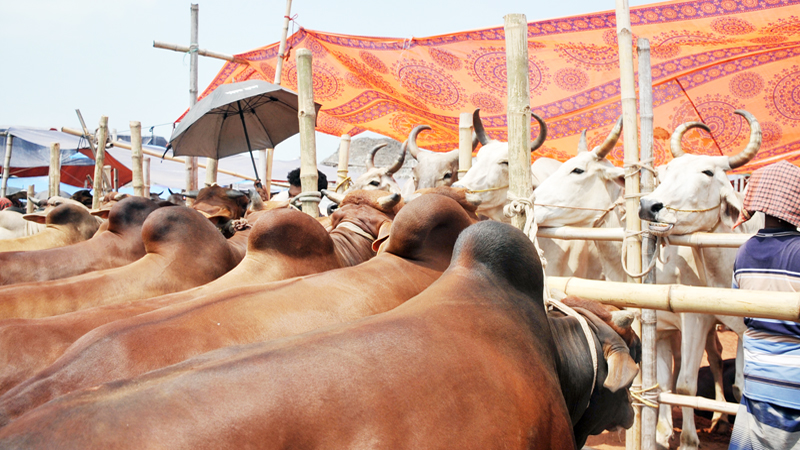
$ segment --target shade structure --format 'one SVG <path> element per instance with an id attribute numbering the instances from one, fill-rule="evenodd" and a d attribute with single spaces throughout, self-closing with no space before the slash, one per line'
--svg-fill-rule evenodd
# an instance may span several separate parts
<path id="1" fill-rule="evenodd" d="M 220 86 L 192 107 L 182 119 L 172 135 L 170 142 L 175 156 L 201 156 L 217 159 L 257 149 L 273 148 L 281 142 L 299 132 L 297 93 L 262 80 L 250 80 L 244 82 L 227 84 Z M 315 107 L 318 111 L 321 105 L 315 103 Z"/>
<path id="2" fill-rule="evenodd" d="M 753 113 L 762 125 L 764 144 L 754 160 L 734 172 L 746 172 L 783 158 L 800 165 L 800 1 L 796 0 L 678 0 L 630 8 L 633 38 L 649 38 L 652 48 L 655 143 L 655 164 L 660 165 L 670 161 L 669 134 L 683 122 L 700 120 L 709 125 L 711 134 L 692 129 L 684 138 L 684 151 L 697 154 L 726 155 L 738 153 L 748 140 L 748 123 L 732 111 L 741 108 Z M 418 137 L 420 147 L 438 152 L 458 148 L 458 115 L 480 107 L 485 128 L 493 139 L 507 140 L 505 34 L 502 26 L 422 38 L 391 38 L 350 36 L 302 28 L 288 39 L 288 49 L 309 48 L 313 54 L 315 100 L 323 104 L 318 116 L 317 130 L 328 134 L 356 136 L 365 129 L 403 142 L 415 125 L 426 124 L 433 128 Z M 549 138 L 533 157 L 546 156 L 563 161 L 576 153 L 582 129 L 587 129 L 590 148 L 603 140 L 620 115 L 619 59 L 614 10 L 528 22 L 529 75 L 532 111 L 547 121 Z M 256 79 L 273 80 L 279 48 L 277 43 L 236 55 L 238 62 L 227 62 L 205 92 L 227 83 Z M 298 78 L 293 55 L 283 65 L 282 85 L 294 89 Z M 622 141 L 607 158 L 618 167 L 623 164 Z M 532 124 L 532 138 L 539 134 L 538 126 Z M 497 23 L 502 23 L 502 12 L 498 12 Z"/>

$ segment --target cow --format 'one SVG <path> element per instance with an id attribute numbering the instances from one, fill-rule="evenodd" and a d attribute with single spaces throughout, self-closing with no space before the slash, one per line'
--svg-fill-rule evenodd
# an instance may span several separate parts
<path id="1" fill-rule="evenodd" d="M 429 288 L 393 310 L 352 323 L 327 328 L 285 339 L 228 347 L 137 378 L 100 385 L 64 396 L 24 415 L 0 431 L 0 447 L 38 449 L 57 442 L 62 449 L 97 447 L 120 448 L 361 448 L 467 448 L 566 449 L 582 447 L 588 435 L 633 424 L 633 411 L 627 389 L 638 371 L 634 357 L 639 339 L 628 330 L 633 316 L 607 322 L 582 307 L 574 310 L 587 321 L 585 332 L 576 316 L 548 315 L 542 296 L 543 272 L 532 244 L 523 233 L 504 223 L 485 221 L 471 226 L 460 235 L 448 270 Z"/>
<path id="2" fill-rule="evenodd" d="M 196 191 L 186 192 L 185 196 L 193 199 L 191 207 L 198 211 L 211 221 L 227 237 L 231 237 L 235 232 L 234 225 L 235 221 L 244 217 L 249 201 L 248 195 L 240 191 L 233 189 L 225 189 L 215 184 Z"/>
<path id="3" fill-rule="evenodd" d="M 669 144 L 674 158 L 667 164 L 658 168 L 659 186 L 651 193 L 640 198 L 639 217 L 654 223 L 649 227 L 660 235 L 683 234 L 698 232 L 717 232 L 730 233 L 742 207 L 743 196 L 732 188 L 725 172 L 742 166 L 754 158 L 760 147 L 762 136 L 760 126 L 753 115 L 743 109 L 734 112 L 745 118 L 751 127 L 749 142 L 741 152 L 732 156 L 687 155 L 681 147 L 681 140 L 685 132 L 695 127 L 710 131 L 706 125 L 696 122 L 685 123 L 674 131 Z M 741 317 L 684 313 L 680 317 L 681 339 L 681 362 L 675 392 L 686 395 L 695 395 L 697 387 L 697 375 L 701 361 L 703 348 L 710 349 L 706 338 L 718 320 L 740 336 L 737 352 L 737 372 L 734 393 L 740 394 L 743 383 L 741 337 L 746 328 Z M 713 287 L 730 287 L 736 249 L 712 248 L 707 247 L 691 251 L 699 270 L 697 277 L 703 284 Z M 683 422 L 681 440 L 681 449 L 697 449 L 699 445 L 692 408 L 683 408 Z M 667 411 L 660 414 L 657 441 L 664 446 L 672 435 L 671 414 Z M 763 217 L 754 217 L 734 231 L 746 233 L 754 232 L 763 225 Z M 721 385 L 721 369 L 715 375 L 717 386 Z M 720 365 L 719 357 L 715 354 L 716 364 L 712 362 L 712 368 Z"/>
<path id="4" fill-rule="evenodd" d="M 395 173 L 402 167 L 407 149 L 407 145 L 404 143 L 401 154 L 392 165 L 382 168 L 376 168 L 374 161 L 375 155 L 377 151 L 386 146 L 385 142 L 372 147 L 365 161 L 366 171 L 354 180 L 352 186 L 347 190 L 385 190 L 391 193 L 401 194 L 401 190 L 399 186 L 392 176 Z"/>
<path id="5" fill-rule="evenodd" d="M 0 322 L 0 394 L 54 362 L 74 341 L 87 332 L 103 324 L 204 296 L 216 295 L 219 299 L 234 294 L 237 289 L 359 264 L 376 255 L 371 245 L 382 229 L 385 232 L 401 205 L 397 195 L 378 191 L 352 191 L 342 199 L 342 207 L 332 216 L 336 227 L 328 233 L 308 215 L 292 209 L 277 209 L 253 214 L 258 216 L 249 232 L 248 249 L 243 261 L 232 270 L 221 277 L 200 287 L 135 302 L 86 309 L 56 316 L 36 319 L 13 319 Z"/>
<path id="6" fill-rule="evenodd" d="M 439 195 L 425 195 L 404 206 L 397 215 L 382 251 L 375 257 L 359 265 L 263 285 L 240 288 L 234 295 L 205 296 L 95 328 L 77 341 L 53 364 L 5 393 L 0 399 L 0 424 L 4 424 L 24 412 L 66 392 L 119 378 L 127 378 L 176 363 L 201 353 L 227 346 L 267 340 L 298 334 L 325 326 L 351 321 L 392 309 L 422 291 L 437 279 L 449 264 L 454 243 L 459 233 L 473 222 L 455 200 Z"/>
<path id="7" fill-rule="evenodd" d="M 204 284 L 219 277 L 234 267 L 240 260 L 230 248 L 225 239 L 213 225 L 196 211 L 185 207 L 173 206 L 156 210 L 149 215 L 142 226 L 142 238 L 147 254 L 133 263 L 120 267 L 92 272 L 68 278 L 44 282 L 13 285 L 0 288 L 0 319 L 46 317 L 95 306 L 137 300 L 187 289 Z"/>
<path id="8" fill-rule="evenodd" d="M 35 214 L 26 214 L 23 218 L 45 225 L 45 229 L 41 232 L 33 235 L 14 239 L 0 240 L 0 252 L 25 251 L 39 250 L 62 247 L 90 239 L 96 232 L 100 226 L 102 220 L 91 215 L 89 210 L 85 206 L 66 203 L 55 207 L 45 215 Z"/>
<path id="9" fill-rule="evenodd" d="M 43 221 L 31 215 L 29 218 L 34 220 L 26 220 L 24 212 L 16 211 L 7 209 L 0 212 L 0 240 L 20 238 L 37 234 L 45 230 L 46 226 Z M 82 204 L 69 198 L 55 196 L 45 200 L 40 200 L 33 198 L 28 200 L 36 205 L 40 211 L 33 213 L 44 217 L 51 210 L 57 206 L 66 203 L 70 203 L 76 205 Z"/>

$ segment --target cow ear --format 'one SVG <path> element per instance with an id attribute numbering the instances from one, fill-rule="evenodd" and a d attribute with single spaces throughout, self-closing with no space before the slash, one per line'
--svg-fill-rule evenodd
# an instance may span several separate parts
<path id="1" fill-rule="evenodd" d="M 36 213 L 30 213 L 32 214 L 27 214 L 23 215 L 23 219 L 40 224 L 45 224 L 46 222 L 46 214 Z"/>
<path id="2" fill-rule="evenodd" d="M 608 368 L 608 374 L 603 385 L 612 392 L 615 392 L 630 385 L 639 371 L 638 367 L 626 349 L 613 352 L 607 356 L 606 360 Z"/>
<path id="3" fill-rule="evenodd" d="M 376 240 L 372 243 L 372 250 L 378 253 L 382 253 L 385 248 L 385 244 L 388 240 L 390 236 L 390 232 L 392 223 L 391 221 L 387 221 L 381 224 Z"/>
<path id="4" fill-rule="evenodd" d="M 742 207 L 743 207 L 743 200 L 739 197 L 730 184 L 730 183 L 725 182 L 720 192 L 721 199 L 720 206 L 720 218 L 725 225 L 732 228 L 737 221 Z"/>

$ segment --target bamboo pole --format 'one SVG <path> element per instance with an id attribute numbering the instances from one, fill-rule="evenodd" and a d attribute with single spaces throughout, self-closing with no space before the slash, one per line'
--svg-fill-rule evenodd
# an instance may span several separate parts
<path id="1" fill-rule="evenodd" d="M 13 142 L 14 137 L 10 134 L 6 134 L 6 145 L 4 159 L 2 179 L 2 183 L 0 186 L 0 197 L 6 197 L 7 189 L 8 179 L 10 175 L 11 158 L 12 154 Z"/>
<path id="2" fill-rule="evenodd" d="M 745 317 L 758 317 L 794 321 L 800 321 L 800 293 L 786 292 L 760 291 L 678 285 L 651 285 L 580 279 L 575 277 L 548 277 L 548 286 L 570 295 L 583 297 L 618 307 L 648 308 L 679 313 L 723 314 Z"/>
<path id="3" fill-rule="evenodd" d="M 300 130 L 301 152 L 301 167 L 300 176 L 303 196 L 318 192 L 317 178 L 315 133 L 316 113 L 314 102 L 312 71 L 312 52 L 307 49 L 299 49 L 296 53 L 298 81 L 298 115 Z M 318 202 L 304 198 L 302 202 L 302 211 L 314 217 L 319 217 Z"/>
<path id="4" fill-rule="evenodd" d="M 211 186 L 217 182 L 218 168 L 218 160 L 213 158 L 206 158 L 205 181 L 205 186 Z"/>
<path id="5" fill-rule="evenodd" d="M 118 191 L 119 189 L 119 174 L 117 169 L 113 168 L 112 170 L 114 191 Z"/>
<path id="6" fill-rule="evenodd" d="M 283 20 L 283 25 L 276 64 L 276 69 L 275 73 L 274 84 L 281 85 L 282 67 L 285 56 L 285 52 L 288 30 L 290 19 L 292 0 L 287 0 L 285 14 Z"/>
<path id="7" fill-rule="evenodd" d="M 92 209 L 98 209 L 100 206 L 100 201 L 104 193 L 103 184 L 103 170 L 105 151 L 105 143 L 107 134 L 108 116 L 101 116 L 99 124 L 98 135 L 98 144 L 96 149 L 94 177 L 93 182 L 93 194 Z"/>
<path id="8" fill-rule="evenodd" d="M 660 393 L 657 400 L 661 403 L 674 406 L 689 407 L 696 409 L 710 411 L 716 411 L 732 415 L 736 415 L 739 408 L 739 404 L 712 400 L 702 397 L 696 397 L 667 393 Z"/>
<path id="9" fill-rule="evenodd" d="M 532 181 L 530 167 L 530 124 L 531 116 L 528 59 L 527 23 L 525 14 L 509 14 L 504 17 L 505 42 L 506 46 L 507 86 L 508 157 L 509 169 L 509 182 L 508 197 L 512 199 L 517 198 L 528 199 L 532 191 Z M 511 224 L 520 229 L 524 229 L 526 218 L 525 211 L 511 218 Z"/>
<path id="10" fill-rule="evenodd" d="M 60 178 L 61 158 L 60 143 L 55 142 L 50 144 L 50 156 L 48 192 L 48 197 L 58 196 L 60 193 Z"/>
<path id="11" fill-rule="evenodd" d="M 29 214 L 33 213 L 35 209 L 35 205 L 34 204 L 31 200 L 35 197 L 35 186 L 30 184 L 27 188 L 27 189 L 26 212 Z"/>
<path id="12" fill-rule="evenodd" d="M 143 185 L 143 192 L 150 192 L 151 181 L 150 174 L 150 157 L 143 157 L 142 179 Z"/>
<path id="13" fill-rule="evenodd" d="M 145 197 L 144 181 L 143 176 L 143 161 L 141 131 L 141 123 L 138 121 L 130 121 L 131 141 L 132 177 L 132 181 L 134 196 Z"/>
<path id="14" fill-rule="evenodd" d="M 198 48 L 195 51 L 198 55 L 203 56 L 224 60 L 240 64 L 246 64 L 247 60 L 239 58 L 233 55 L 229 55 Z M 153 47 L 175 51 L 181 53 L 188 53 L 192 50 L 190 47 L 158 41 L 153 41 Z"/>
<path id="15" fill-rule="evenodd" d="M 112 178 L 112 167 L 109 165 L 104 165 L 103 168 L 103 173 L 104 179 L 107 179 L 111 180 Z M 104 191 L 105 193 L 109 192 L 113 190 L 113 184 L 109 182 L 109 185 L 105 186 Z"/>
<path id="16" fill-rule="evenodd" d="M 265 169 L 264 173 L 265 175 L 264 187 L 267 192 L 271 194 L 271 186 L 274 184 L 279 184 L 273 182 L 272 179 L 273 159 L 274 155 L 274 148 L 270 148 L 265 151 L 266 156 Z M 287 188 L 289 183 L 286 183 Z"/>
<path id="17" fill-rule="evenodd" d="M 190 108 L 196 104 L 198 95 L 198 59 L 197 55 L 198 43 L 198 21 L 199 9 L 198 4 L 191 4 L 190 8 L 191 14 L 190 47 L 189 51 L 190 57 L 190 87 L 189 91 L 190 101 Z M 186 156 L 185 159 L 185 177 L 186 190 L 190 191 L 198 189 L 198 161 L 197 157 Z"/>
<path id="18" fill-rule="evenodd" d="M 625 231 L 621 228 L 590 228 L 566 227 L 539 227 L 537 237 L 568 240 L 582 239 L 580 240 L 623 241 Z M 686 235 L 669 235 L 670 245 L 679 245 L 693 247 L 738 248 L 752 236 L 752 234 L 698 232 Z"/>
<path id="19" fill-rule="evenodd" d="M 639 82 L 641 137 L 640 161 L 653 161 L 653 116 L 652 83 L 649 40 L 640 38 L 637 43 Z M 645 390 L 657 386 L 656 329 L 657 319 L 656 312 L 651 309 L 643 309 L 641 313 L 642 369 L 642 384 Z M 656 450 L 656 432 L 658 409 L 647 407 L 642 409 L 641 422 L 641 450 Z M 656 255 L 656 239 L 650 233 L 643 234 L 641 267 L 647 267 L 649 263 Z M 648 194 L 654 190 L 655 184 L 653 173 L 644 169 L 641 174 L 641 191 Z M 643 283 L 650 284 L 656 284 L 656 272 L 652 270 L 642 279 Z"/>
<path id="20" fill-rule="evenodd" d="M 348 134 L 341 135 L 341 137 L 338 155 L 337 184 L 337 192 L 342 193 L 346 190 L 347 186 L 345 181 L 348 177 L 349 165 L 349 157 L 351 140 L 351 136 Z"/>
<path id="21" fill-rule="evenodd" d="M 472 140 L 473 118 L 471 113 L 466 112 L 459 115 L 459 158 L 458 179 L 462 178 L 471 167 L 472 159 Z"/>

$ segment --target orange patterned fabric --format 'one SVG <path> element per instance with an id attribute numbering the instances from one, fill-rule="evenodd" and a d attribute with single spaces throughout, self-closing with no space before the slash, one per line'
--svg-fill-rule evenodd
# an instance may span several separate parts
<path id="1" fill-rule="evenodd" d="M 742 108 L 754 114 L 763 128 L 763 146 L 755 159 L 735 172 L 748 172 L 782 158 L 800 165 L 800 0 L 703 0 L 665 2 L 631 9 L 634 38 L 647 37 L 651 43 L 655 128 L 654 150 L 657 166 L 670 160 L 669 135 L 681 123 L 700 120 L 710 126 L 712 135 L 698 129 L 685 134 L 683 149 L 689 153 L 727 155 L 741 151 L 750 136 L 747 122 L 732 111 Z M 317 130 L 331 135 L 356 134 L 368 130 L 403 141 L 416 124 L 428 124 L 434 129 L 419 134 L 420 147 L 440 152 L 458 148 L 458 114 L 480 108 L 487 132 L 495 139 L 506 140 L 506 71 L 504 29 L 500 27 L 425 38 L 399 39 L 348 36 L 301 29 L 289 38 L 290 55 L 283 65 L 282 86 L 297 90 L 295 49 L 308 48 L 313 55 L 315 101 L 323 105 L 317 121 Z M 533 111 L 545 120 L 549 129 L 547 143 L 534 155 L 564 160 L 576 153 L 581 129 L 587 129 L 590 148 L 603 140 L 621 113 L 617 38 L 614 11 L 529 23 L 528 34 L 531 104 Z M 278 43 L 238 55 L 248 64 L 226 63 L 203 96 L 221 84 L 256 78 L 274 81 Z M 615 165 L 622 166 L 623 153 L 621 141 L 608 157 Z M 538 133 L 538 125 L 532 123 L 532 138 Z"/>

